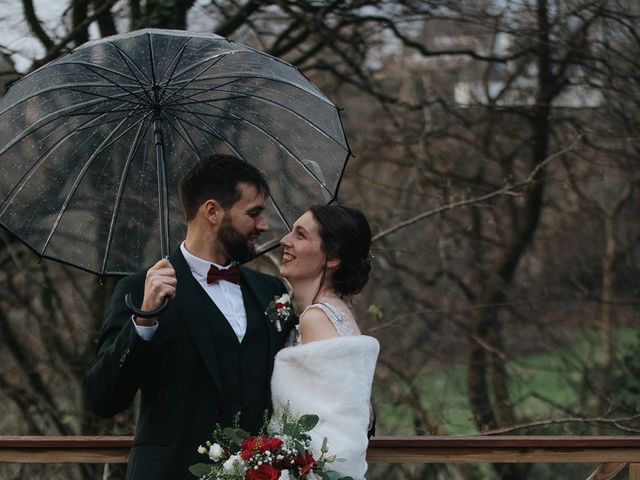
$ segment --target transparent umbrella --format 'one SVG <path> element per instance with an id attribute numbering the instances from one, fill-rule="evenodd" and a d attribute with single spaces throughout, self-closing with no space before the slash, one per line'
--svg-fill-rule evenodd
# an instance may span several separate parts
<path id="1" fill-rule="evenodd" d="M 258 245 L 259 254 L 274 246 L 296 218 L 312 204 L 331 202 L 335 197 L 349 152 L 337 108 L 295 67 L 269 55 L 212 34 L 147 29 L 90 42 L 31 73 L 12 86 L 0 104 L 0 223 L 40 255 L 102 275 L 132 273 L 168 254 L 183 237 L 185 227 L 178 194 L 179 178 L 197 159 L 214 153 L 230 153 L 260 168 L 272 187 L 267 212 L 271 228 Z"/>

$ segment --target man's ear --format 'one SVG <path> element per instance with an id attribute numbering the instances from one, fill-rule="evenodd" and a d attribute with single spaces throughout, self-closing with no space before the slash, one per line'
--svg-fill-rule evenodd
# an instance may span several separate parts
<path id="1" fill-rule="evenodd" d="M 216 200 L 212 199 L 207 199 L 200 207 L 201 211 L 205 217 L 210 222 L 215 225 L 220 223 L 224 217 L 224 210 L 221 206 Z"/>

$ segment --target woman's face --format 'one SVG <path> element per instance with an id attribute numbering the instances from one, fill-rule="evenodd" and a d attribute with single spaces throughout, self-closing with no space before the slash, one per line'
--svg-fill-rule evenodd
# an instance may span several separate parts
<path id="1" fill-rule="evenodd" d="M 319 234 L 319 227 L 311 212 L 307 210 L 294 224 L 291 232 L 282 238 L 280 243 L 284 248 L 284 252 L 280 271 L 281 275 L 290 281 L 301 280 L 320 279 L 325 263 L 322 240 Z"/>

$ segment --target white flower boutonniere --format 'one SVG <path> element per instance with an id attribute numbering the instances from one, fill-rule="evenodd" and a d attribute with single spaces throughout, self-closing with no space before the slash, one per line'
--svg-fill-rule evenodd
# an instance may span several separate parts
<path id="1" fill-rule="evenodd" d="M 273 300 L 268 305 L 265 311 L 265 314 L 269 319 L 275 325 L 278 332 L 282 332 L 282 323 L 286 322 L 293 316 L 293 307 L 290 301 L 290 296 L 284 293 L 281 297 L 275 296 Z"/>

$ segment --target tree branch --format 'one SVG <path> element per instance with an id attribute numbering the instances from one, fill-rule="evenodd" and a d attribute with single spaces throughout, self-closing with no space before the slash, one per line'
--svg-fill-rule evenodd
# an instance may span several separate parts
<path id="1" fill-rule="evenodd" d="M 573 150 L 581 137 L 580 135 L 573 144 L 549 157 L 535 167 L 530 173 L 525 180 L 515 183 L 510 183 L 499 189 L 493 191 L 486 194 L 452 203 L 422 213 L 379 232 L 372 237 L 372 243 L 377 241 L 391 234 L 425 219 L 452 209 L 485 202 L 499 196 L 508 195 L 519 195 L 516 191 L 521 189 L 534 182 L 539 172 L 552 161 Z"/>
<path id="2" fill-rule="evenodd" d="M 108 11 L 119 0 L 106 0 L 94 13 L 78 24 L 75 29 L 74 29 L 54 45 L 48 48 L 46 55 L 42 58 L 34 62 L 31 68 L 32 71 L 56 58 L 60 55 L 70 42 L 74 41 L 86 28 Z"/>
<path id="3" fill-rule="evenodd" d="M 54 47 L 54 43 L 44 30 L 42 27 L 41 22 L 37 16 L 34 5 L 32 0 L 23 0 L 23 8 L 26 20 L 31 30 L 47 50 L 49 50 Z"/>
<path id="4" fill-rule="evenodd" d="M 215 29 L 214 33 L 221 36 L 226 37 L 232 34 L 245 23 L 252 14 L 261 8 L 261 2 L 250 0 L 239 9 L 237 13 Z"/>
<path id="5" fill-rule="evenodd" d="M 610 419 L 605 417 L 570 417 L 558 419 L 553 419 L 536 421 L 515 425 L 508 427 L 482 432 L 479 435 L 502 435 L 528 429 L 564 424 L 576 423 L 585 424 L 589 424 L 612 425 L 619 429 L 629 432 L 636 433 L 640 433 L 640 429 L 628 427 L 623 423 L 630 423 L 640 419 L 640 414 L 627 417 Z"/>

